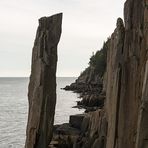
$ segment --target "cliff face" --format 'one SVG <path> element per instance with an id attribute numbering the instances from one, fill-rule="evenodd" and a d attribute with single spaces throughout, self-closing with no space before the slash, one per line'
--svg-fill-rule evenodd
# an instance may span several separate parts
<path id="1" fill-rule="evenodd" d="M 107 79 L 106 102 L 105 109 L 106 109 L 108 124 L 107 144 L 106 148 L 144 148 L 148 147 L 148 125 L 148 116 L 146 116 L 148 107 L 147 104 L 148 97 L 147 72 L 148 64 L 147 66 L 148 52 L 148 25 L 147 27 L 148 19 L 148 1 L 144 0 L 127 0 L 125 4 L 124 13 L 125 25 L 125 29 L 122 22 L 119 18 L 117 24 L 117 28 L 111 37 L 110 43 L 110 47 L 107 54 Z"/>
<path id="2" fill-rule="evenodd" d="M 25 147 L 28 148 L 47 148 L 50 141 L 52 137 L 52 130 L 53 126 L 55 109 L 56 99 L 56 77 L 57 55 L 57 46 L 60 39 L 61 34 L 62 14 L 57 14 L 50 17 L 44 17 L 40 19 L 39 20 L 39 24 L 33 49 L 32 58 L 32 66 L 29 87 L 28 99 L 29 101 L 29 112 L 28 119 L 27 130 L 26 137 L 27 135 Z"/>
<path id="3" fill-rule="evenodd" d="M 124 24 L 121 18 L 117 19 L 117 24 L 116 28 L 110 38 L 107 42 L 107 60 L 106 62 L 107 66 L 106 71 L 104 74 L 104 79 L 103 86 L 101 89 L 106 96 L 105 102 L 105 106 L 101 109 L 85 114 L 82 125 L 82 134 L 79 138 L 74 147 L 93 148 L 148 148 L 148 0 L 128 0 L 125 2 L 124 13 Z M 76 82 L 72 86 L 77 89 L 77 85 L 80 83 L 87 86 L 88 79 L 87 79 L 91 72 L 86 72 L 81 75 Z M 96 76 L 95 74 L 92 74 L 90 79 L 89 84 L 91 84 Z"/>

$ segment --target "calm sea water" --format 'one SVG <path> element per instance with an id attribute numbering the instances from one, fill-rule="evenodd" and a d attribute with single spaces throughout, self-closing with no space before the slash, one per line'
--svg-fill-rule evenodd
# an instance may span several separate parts
<path id="1" fill-rule="evenodd" d="M 0 78 L 0 148 L 23 148 L 24 146 L 26 128 L 28 111 L 28 101 L 27 96 L 29 79 L 27 78 Z M 74 82 L 75 78 L 57 78 L 57 103 L 56 107 L 55 124 L 59 124 L 64 123 L 69 121 L 69 115 L 74 114 L 82 113 L 83 111 L 72 107 L 76 105 L 76 101 L 78 100 L 77 96 L 78 95 L 71 92 L 60 89 L 73 82 Z"/>

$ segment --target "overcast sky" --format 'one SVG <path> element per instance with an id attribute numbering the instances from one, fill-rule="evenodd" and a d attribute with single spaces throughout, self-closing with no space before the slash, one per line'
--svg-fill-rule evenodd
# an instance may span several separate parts
<path id="1" fill-rule="evenodd" d="M 32 49 L 38 24 L 38 20 L 40 17 L 52 15 L 56 13 L 63 12 L 63 17 L 62 34 L 58 49 L 58 63 L 57 76 L 78 76 L 82 70 L 84 70 L 88 65 L 89 59 L 93 52 L 97 51 L 101 48 L 103 43 L 107 38 L 112 33 L 115 28 L 117 17 L 123 17 L 123 8 L 125 0 L 0 0 L 0 76 L 30 76 L 31 58 Z"/>

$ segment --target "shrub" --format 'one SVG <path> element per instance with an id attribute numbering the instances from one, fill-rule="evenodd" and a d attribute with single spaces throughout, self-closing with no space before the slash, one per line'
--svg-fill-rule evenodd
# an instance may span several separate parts
<path id="1" fill-rule="evenodd" d="M 98 51 L 90 57 L 89 65 L 94 67 L 95 69 L 96 74 L 98 74 L 102 77 L 106 69 L 106 65 L 107 55 L 107 43 L 105 43 L 104 42 L 103 47 L 102 49 Z"/>

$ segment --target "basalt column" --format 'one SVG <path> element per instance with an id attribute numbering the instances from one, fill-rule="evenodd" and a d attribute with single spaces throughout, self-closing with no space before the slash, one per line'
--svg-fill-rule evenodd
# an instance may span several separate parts
<path id="1" fill-rule="evenodd" d="M 57 14 L 50 17 L 44 17 L 40 19 L 39 20 L 39 26 L 37 30 L 36 38 L 34 44 L 32 56 L 32 64 L 30 80 L 29 87 L 28 99 L 29 101 L 29 111 L 27 128 L 26 139 L 25 148 L 47 148 L 49 143 L 50 143 L 52 136 L 52 132 L 54 119 L 56 100 L 56 78 L 57 56 L 57 46 L 60 39 L 61 34 L 62 14 L 62 13 L 58 14 Z"/>

